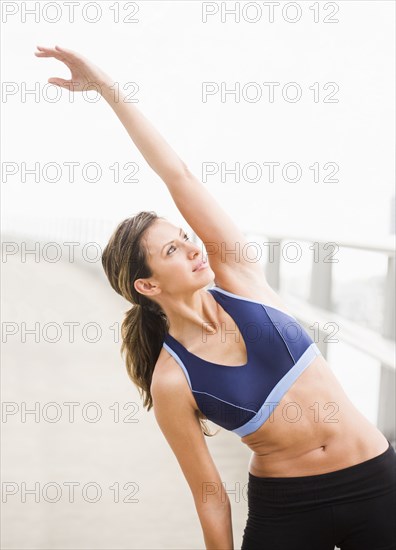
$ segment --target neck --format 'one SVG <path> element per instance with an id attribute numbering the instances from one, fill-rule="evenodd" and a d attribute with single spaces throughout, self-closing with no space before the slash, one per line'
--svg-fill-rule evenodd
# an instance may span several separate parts
<path id="1" fill-rule="evenodd" d="M 219 324 L 217 303 L 213 304 L 213 298 L 200 289 L 187 297 L 175 297 L 174 295 L 167 301 L 161 305 L 169 321 L 169 331 L 177 340 L 179 335 L 183 337 L 196 336 L 198 332 L 202 336 L 205 334 L 212 334 L 217 332 Z"/>

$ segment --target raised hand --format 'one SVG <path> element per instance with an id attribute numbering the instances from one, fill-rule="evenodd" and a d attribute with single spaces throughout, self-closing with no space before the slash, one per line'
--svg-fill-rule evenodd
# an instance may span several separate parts
<path id="1" fill-rule="evenodd" d="M 82 55 L 72 50 L 59 47 L 49 48 L 37 46 L 38 52 L 33 53 L 38 57 L 53 57 L 64 63 L 71 70 L 71 79 L 68 80 L 57 77 L 48 78 L 48 82 L 71 91 L 84 91 L 94 89 L 102 94 L 103 90 L 107 89 L 114 84 L 111 78 L 103 71 Z"/>
<path id="2" fill-rule="evenodd" d="M 177 186 L 177 182 L 185 182 L 186 167 L 184 163 L 147 118 L 143 115 L 134 103 L 129 101 L 124 92 L 119 90 L 118 84 L 107 74 L 83 56 L 74 51 L 56 46 L 52 48 L 37 46 L 38 51 L 33 53 L 38 57 L 53 57 L 64 63 L 71 70 L 71 78 L 67 80 L 57 77 L 48 78 L 48 82 L 73 91 L 84 91 L 88 89 L 96 89 L 113 110 L 125 128 L 134 143 L 146 160 L 148 164 L 166 184 Z"/>

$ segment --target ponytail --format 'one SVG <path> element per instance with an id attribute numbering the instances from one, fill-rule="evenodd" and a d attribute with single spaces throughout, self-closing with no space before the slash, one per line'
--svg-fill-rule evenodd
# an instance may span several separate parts
<path id="1" fill-rule="evenodd" d="M 121 332 L 122 340 L 121 353 L 125 356 L 125 360 L 127 372 L 133 383 L 137 386 L 140 396 L 143 397 L 143 406 L 150 410 L 153 404 L 150 389 L 154 367 L 159 356 L 165 335 L 168 329 L 168 323 L 165 314 L 160 311 L 159 305 L 157 312 L 150 304 L 143 308 L 140 304 L 136 304 L 127 312 L 121 326 Z"/>
<path id="2" fill-rule="evenodd" d="M 137 388 L 140 396 L 143 400 L 143 405 L 149 411 L 154 404 L 150 390 L 154 369 L 162 348 L 164 339 L 169 327 L 169 323 L 165 313 L 156 302 L 137 292 L 133 283 L 137 278 L 148 278 L 153 275 L 147 262 L 145 249 L 142 242 L 145 231 L 160 217 L 153 211 L 142 211 L 133 217 L 126 219 L 119 224 L 111 237 L 102 254 L 102 265 L 110 284 L 116 292 L 133 304 L 132 308 L 127 311 L 121 326 L 121 335 L 122 339 L 121 352 L 124 358 L 128 375 Z M 198 415 L 203 433 L 207 436 L 217 435 L 208 430 L 205 424 L 207 418 L 198 410 Z"/>

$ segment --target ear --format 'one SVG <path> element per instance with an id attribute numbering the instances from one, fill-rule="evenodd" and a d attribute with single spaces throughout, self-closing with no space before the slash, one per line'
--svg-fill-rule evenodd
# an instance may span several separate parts
<path id="1" fill-rule="evenodd" d="M 158 294 L 159 290 L 159 289 L 158 285 L 157 285 L 149 279 L 142 279 L 142 278 L 134 281 L 134 287 L 136 291 L 148 297 L 154 296 L 154 295 Z"/>

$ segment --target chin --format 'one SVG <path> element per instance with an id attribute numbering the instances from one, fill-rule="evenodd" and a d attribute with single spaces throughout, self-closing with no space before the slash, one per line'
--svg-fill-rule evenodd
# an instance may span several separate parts
<path id="1" fill-rule="evenodd" d="M 205 288 L 209 285 L 214 282 L 215 277 L 215 273 L 214 272 L 211 268 L 209 264 L 206 268 L 199 272 L 192 272 L 194 282 L 197 289 Z"/>
<path id="2" fill-rule="evenodd" d="M 210 269 L 207 269 L 206 277 L 203 277 L 203 281 L 204 281 L 201 288 L 205 288 L 209 285 L 211 285 L 213 284 L 215 279 L 215 275 L 213 271 L 209 268 Z"/>

